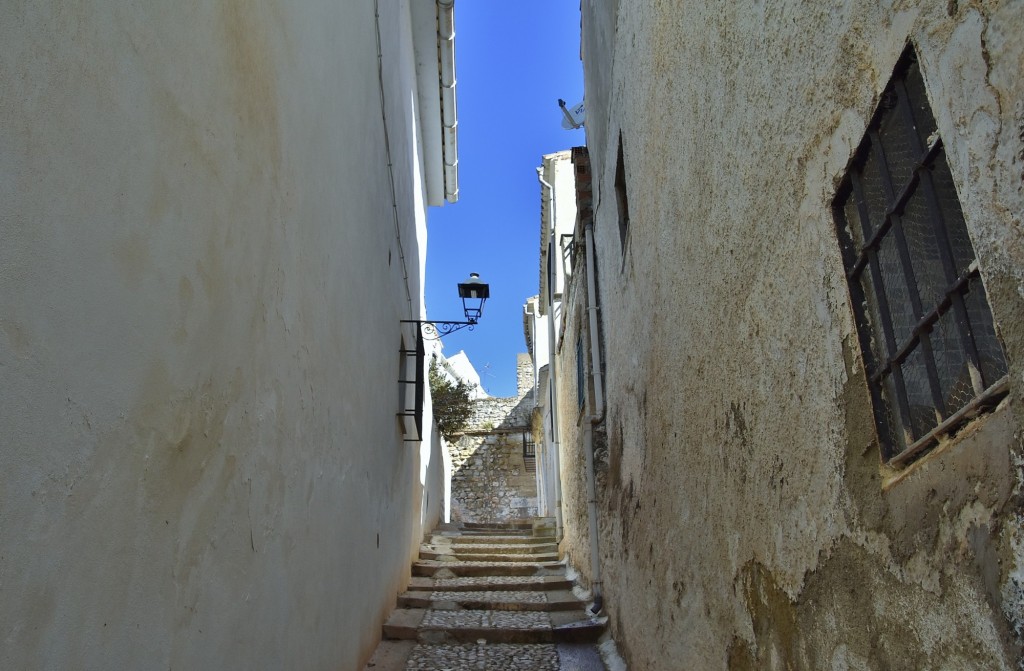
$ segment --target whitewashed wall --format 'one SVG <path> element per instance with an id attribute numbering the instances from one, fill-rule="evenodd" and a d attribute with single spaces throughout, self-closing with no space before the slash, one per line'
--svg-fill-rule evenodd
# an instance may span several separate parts
<path id="1" fill-rule="evenodd" d="M 424 513 L 413 483 L 422 480 L 419 447 L 402 443 L 397 427 L 398 320 L 421 314 L 425 226 L 409 13 L 406 2 L 381 0 L 384 77 L 397 202 L 393 203 L 384 145 L 373 3 L 306 1 L 155 3 L 89 0 L 76 3 L 12 3 L 0 23 L 0 353 L 0 668 L 355 669 L 374 647 L 382 618 L 407 577 L 420 522 L 435 519 L 433 504 Z"/>

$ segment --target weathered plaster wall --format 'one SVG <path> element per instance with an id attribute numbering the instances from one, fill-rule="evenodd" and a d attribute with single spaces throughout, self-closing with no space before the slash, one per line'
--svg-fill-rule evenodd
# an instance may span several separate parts
<path id="1" fill-rule="evenodd" d="M 606 338 L 609 452 L 600 499 L 606 606 L 631 667 L 648 669 L 919 668 L 1013 668 L 1020 654 L 1022 569 L 1019 509 L 1024 373 L 1024 254 L 1021 114 L 1024 16 L 1016 2 L 766 3 L 706 7 L 687 3 L 620 3 L 616 16 L 605 3 L 583 2 L 583 39 L 602 307 Z M 829 203 L 907 39 L 914 41 L 1010 366 L 1011 395 L 1001 408 L 893 482 L 881 467 Z M 614 187 L 616 148 L 621 129 L 632 219 L 624 245 L 620 244 Z M 566 515 L 566 534 L 583 538 L 587 529 Z"/>
<path id="2" fill-rule="evenodd" d="M 379 624 L 406 578 L 422 512 L 413 487 L 422 466 L 418 450 L 402 443 L 395 424 L 398 320 L 420 314 L 424 221 L 407 4 L 381 1 L 385 81 L 403 250 L 397 240 L 381 115 L 373 3 L 205 1 L 186 3 L 11 3 L 0 23 L 0 232 L 0 548 L 0 668 L 358 668 L 379 638 Z"/>

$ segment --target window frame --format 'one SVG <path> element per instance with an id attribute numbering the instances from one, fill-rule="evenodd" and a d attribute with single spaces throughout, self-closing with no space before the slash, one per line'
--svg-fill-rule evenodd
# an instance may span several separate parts
<path id="1" fill-rule="evenodd" d="M 582 332 L 578 335 L 575 349 L 576 357 L 577 391 L 577 396 L 578 410 L 582 411 L 585 405 L 587 390 L 587 384 L 585 367 L 584 362 L 584 345 Z"/>
<path id="2" fill-rule="evenodd" d="M 871 396 L 882 460 L 899 467 L 931 448 L 942 437 L 958 430 L 976 415 L 995 405 L 1008 391 L 1007 365 L 980 274 L 976 253 L 966 227 L 961 202 L 950 172 L 913 45 L 908 44 L 897 64 L 862 139 L 841 180 L 832 208 Z M 963 374 L 950 377 L 949 370 L 957 370 L 962 359 L 973 396 L 957 407 L 949 402 Z M 899 155 L 902 148 L 911 154 L 912 162 Z M 959 349 L 950 348 L 951 341 L 959 342 Z M 932 341 L 939 340 L 938 355 Z M 984 362 L 979 350 L 986 346 Z M 879 211 L 879 195 L 885 207 Z"/>

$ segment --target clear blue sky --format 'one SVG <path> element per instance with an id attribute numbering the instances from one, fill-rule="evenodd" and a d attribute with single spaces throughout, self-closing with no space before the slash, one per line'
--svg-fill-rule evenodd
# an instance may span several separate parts
<path id="1" fill-rule="evenodd" d="M 556 101 L 562 97 L 570 106 L 583 99 L 582 65 L 579 57 L 580 25 L 579 0 L 530 0 L 514 3 L 467 0 L 455 4 L 457 98 L 459 131 L 459 202 L 429 209 L 426 296 L 428 319 L 462 320 L 462 311 L 456 285 L 474 271 L 490 284 L 491 295 L 481 322 L 472 333 L 466 330 L 444 337 L 444 352 L 450 356 L 464 349 L 481 376 L 484 389 L 493 396 L 515 396 L 515 354 L 527 351 L 522 330 L 522 307 L 527 298 L 538 293 L 541 191 L 535 174 L 542 155 L 586 144 L 583 129 L 568 131 L 561 127 L 562 115 Z"/>

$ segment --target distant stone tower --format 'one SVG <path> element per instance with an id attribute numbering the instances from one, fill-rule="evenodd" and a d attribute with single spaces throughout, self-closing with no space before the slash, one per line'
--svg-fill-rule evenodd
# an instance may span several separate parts
<path id="1" fill-rule="evenodd" d="M 534 387 L 534 376 L 533 363 L 529 354 L 520 352 L 517 356 L 517 392 L 520 399 L 531 393 Z"/>

